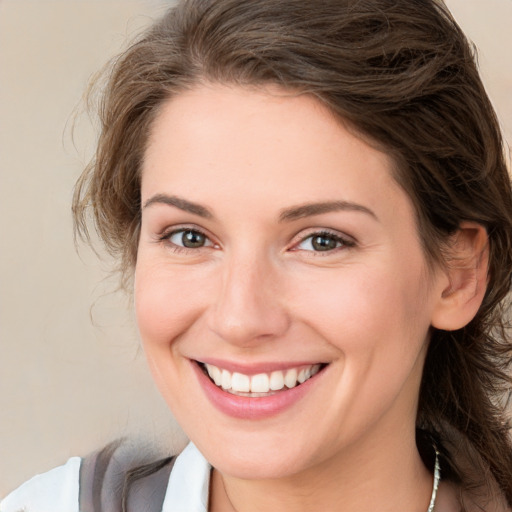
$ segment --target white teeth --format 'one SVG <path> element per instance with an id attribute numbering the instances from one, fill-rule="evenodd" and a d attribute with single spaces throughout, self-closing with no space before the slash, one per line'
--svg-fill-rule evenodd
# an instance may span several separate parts
<path id="1" fill-rule="evenodd" d="M 275 371 L 271 373 L 270 378 L 270 389 L 275 391 L 283 389 L 285 383 L 284 382 L 284 376 L 282 371 Z"/>
<path id="2" fill-rule="evenodd" d="M 235 391 L 244 392 L 249 392 L 251 387 L 250 380 L 251 380 L 249 376 L 239 373 L 233 373 L 231 380 L 231 389 Z"/>
<path id="3" fill-rule="evenodd" d="M 220 369 L 218 367 L 210 365 L 207 364 L 206 366 L 209 374 L 217 386 L 220 386 L 222 381 L 222 373 Z"/>
<path id="4" fill-rule="evenodd" d="M 285 385 L 289 388 L 294 388 L 297 383 L 297 370 L 295 369 L 288 369 L 286 373 L 284 380 Z"/>
<path id="5" fill-rule="evenodd" d="M 216 385 L 227 391 L 234 393 L 251 393 L 253 396 L 281 390 L 285 388 L 292 388 L 299 384 L 301 384 L 317 373 L 321 369 L 321 364 L 312 365 L 305 367 L 297 368 L 293 368 L 283 371 L 274 371 L 269 374 L 263 373 L 251 376 L 236 372 L 233 373 L 210 364 L 205 364 L 206 368 L 209 375 Z"/>
<path id="6" fill-rule="evenodd" d="M 267 374 L 258 374 L 251 377 L 251 392 L 266 393 L 270 390 L 269 378 Z"/>
<path id="7" fill-rule="evenodd" d="M 231 388 L 231 373 L 226 370 L 222 370 L 221 379 L 221 387 L 226 390 L 232 389 Z"/>

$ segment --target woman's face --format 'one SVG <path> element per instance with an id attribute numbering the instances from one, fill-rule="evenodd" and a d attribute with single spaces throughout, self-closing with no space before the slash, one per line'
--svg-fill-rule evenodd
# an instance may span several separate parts
<path id="1" fill-rule="evenodd" d="M 141 336 L 154 379 L 183 429 L 214 466 L 227 474 L 256 478 L 285 476 L 336 458 L 355 448 L 374 449 L 381 442 L 400 442 L 413 436 L 418 392 L 431 319 L 441 287 L 440 273 L 429 273 L 420 244 L 411 200 L 393 179 L 391 159 L 353 135 L 316 100 L 305 95 L 291 95 L 277 89 L 264 91 L 212 85 L 199 87 L 170 99 L 163 107 L 153 127 L 142 171 L 142 221 L 135 280 L 136 312 Z"/>

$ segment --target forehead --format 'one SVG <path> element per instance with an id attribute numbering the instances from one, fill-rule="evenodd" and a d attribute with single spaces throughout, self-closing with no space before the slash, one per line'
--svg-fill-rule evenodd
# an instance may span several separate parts
<path id="1" fill-rule="evenodd" d="M 279 208 L 298 203 L 331 200 L 363 201 L 378 208 L 394 209 L 393 202 L 408 203 L 408 198 L 392 177 L 393 161 L 389 156 L 356 136 L 319 101 L 310 96 L 291 93 L 277 88 L 258 90 L 216 85 L 206 85 L 184 92 L 168 100 L 162 107 L 152 127 L 142 172 L 142 201 L 157 193 L 178 193 L 193 201 L 237 204 L 237 198 L 243 197 L 245 208 L 264 199 L 268 208 Z"/>

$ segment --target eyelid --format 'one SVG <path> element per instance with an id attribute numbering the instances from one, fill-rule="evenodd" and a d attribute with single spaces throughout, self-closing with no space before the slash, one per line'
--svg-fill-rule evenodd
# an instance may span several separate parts
<path id="1" fill-rule="evenodd" d="M 340 250 L 347 250 L 357 245 L 356 240 L 352 237 L 339 231 L 328 228 L 310 228 L 304 234 L 304 231 L 297 235 L 292 242 L 290 250 L 295 251 L 302 251 L 311 255 L 318 256 L 326 256 L 337 252 Z M 298 246 L 306 240 L 316 236 L 329 236 L 339 241 L 342 245 L 333 249 L 324 251 L 317 251 L 301 249 Z"/>
<path id="2" fill-rule="evenodd" d="M 213 242 L 206 235 L 202 233 L 197 230 L 187 229 L 181 229 L 176 231 L 172 231 L 166 238 L 170 243 L 179 247 L 196 250 L 200 248 L 213 246 Z M 204 244 L 197 247 L 189 247 L 183 246 L 176 242 L 171 239 L 181 236 L 182 240 L 185 233 L 193 233 L 201 236 L 204 240 Z"/>
<path id="3" fill-rule="evenodd" d="M 155 234 L 155 241 L 158 243 L 162 243 L 175 252 L 190 251 L 196 252 L 201 249 L 210 248 L 218 248 L 219 244 L 215 242 L 212 236 L 204 229 L 192 224 L 185 224 L 181 225 L 176 225 L 168 227 Z M 211 244 L 195 248 L 191 248 L 175 244 L 170 239 L 173 235 L 187 231 L 193 231 L 198 233 L 205 237 Z"/>
<path id="4" fill-rule="evenodd" d="M 316 228 L 311 228 L 302 231 L 294 237 L 288 249 L 290 251 L 301 251 L 312 256 L 327 256 L 336 252 L 349 249 L 357 245 L 357 241 L 351 236 L 337 230 L 329 228 L 320 227 Z M 186 251 L 196 252 L 201 249 L 210 248 L 220 248 L 220 245 L 208 231 L 194 224 L 177 225 L 169 226 L 155 234 L 155 243 L 162 243 L 171 249 L 177 252 Z M 170 241 L 170 237 L 174 235 L 188 230 L 197 232 L 204 236 L 211 244 L 195 248 L 191 248 L 178 245 Z M 339 240 L 342 245 L 339 247 L 324 251 L 319 251 L 300 249 L 298 246 L 309 238 L 322 235 L 332 237 Z"/>

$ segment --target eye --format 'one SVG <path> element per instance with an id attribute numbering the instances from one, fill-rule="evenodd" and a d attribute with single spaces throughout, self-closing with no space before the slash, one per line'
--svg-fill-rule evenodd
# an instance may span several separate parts
<path id="1" fill-rule="evenodd" d="M 172 232 L 164 237 L 174 246 L 189 249 L 196 249 L 204 247 L 213 246 L 213 244 L 209 238 L 203 233 L 197 230 L 191 229 L 181 229 Z"/>
<path id="2" fill-rule="evenodd" d="M 316 232 L 318 233 L 313 233 L 302 239 L 296 247 L 297 250 L 301 250 L 319 252 L 326 252 L 335 250 L 345 246 L 353 246 L 353 243 L 345 239 L 340 236 L 330 232 Z"/>

